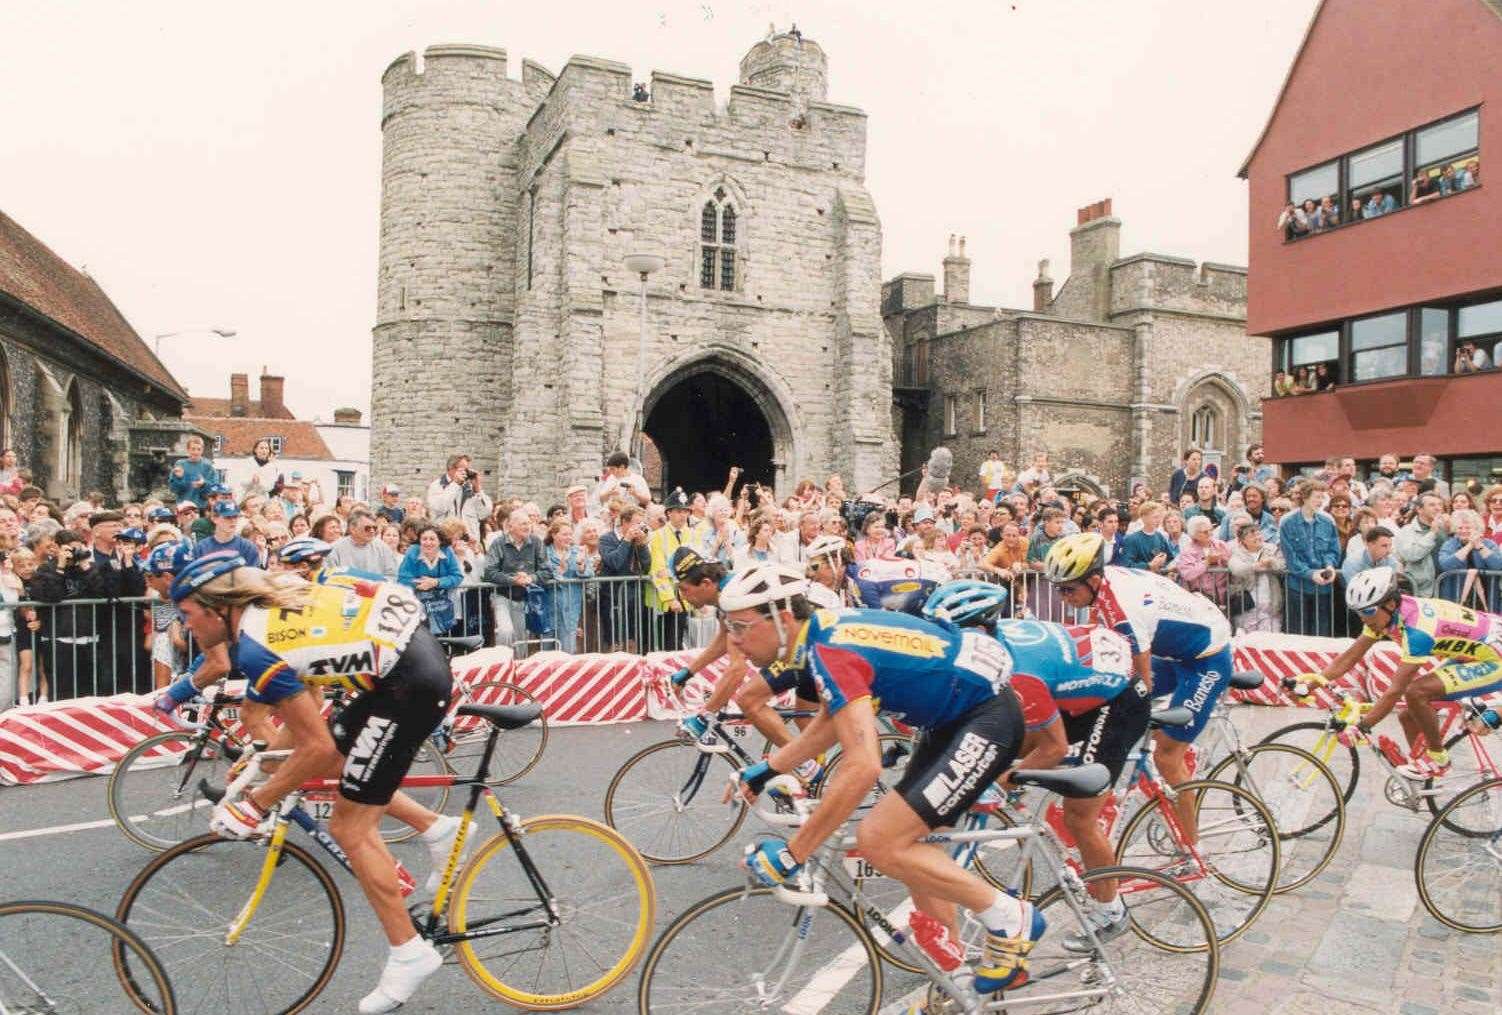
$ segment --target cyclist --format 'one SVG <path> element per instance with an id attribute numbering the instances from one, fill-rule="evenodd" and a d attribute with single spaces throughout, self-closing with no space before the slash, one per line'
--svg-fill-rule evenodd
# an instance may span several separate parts
<path id="1" fill-rule="evenodd" d="M 987 929 L 984 954 L 976 971 L 975 988 L 983 995 L 1026 982 L 1027 955 L 1046 929 L 1046 920 L 1027 902 L 991 887 L 923 838 L 936 828 L 953 824 L 1015 760 L 1024 734 L 1021 706 L 1008 685 L 1012 661 L 1003 645 L 981 632 L 959 630 L 895 612 L 863 609 L 815 611 L 806 598 L 806 580 L 798 571 L 778 564 L 758 564 L 735 574 L 720 595 L 727 635 L 752 664 L 812 677 L 824 705 L 818 717 L 794 740 L 737 775 L 745 796 L 754 799 L 771 779 L 839 742 L 844 750 L 839 771 L 822 793 L 822 803 L 789 841 L 766 835 L 747 846 L 745 865 L 757 879 L 795 901 L 810 891 L 804 865 L 810 856 L 858 807 L 882 771 L 874 707 L 849 707 L 866 699 L 926 733 L 893 792 L 885 794 L 857 828 L 857 847 L 879 870 L 905 883 L 916 903 L 930 913 L 949 903 L 966 907 Z"/>
<path id="2" fill-rule="evenodd" d="M 1091 607 L 1093 620 L 1121 634 L 1128 641 L 1134 676 L 1156 696 L 1171 695 L 1171 707 L 1186 707 L 1194 718 L 1188 725 L 1162 728 L 1155 733 L 1154 759 L 1170 786 L 1188 781 L 1187 748 L 1203 730 L 1234 672 L 1228 620 L 1209 600 L 1176 584 L 1170 579 L 1148 571 L 1105 564 L 1104 539 L 1097 533 L 1085 532 L 1062 537 L 1047 551 L 1043 571 L 1067 605 L 1076 609 Z M 1196 794 L 1184 793 L 1175 802 L 1187 839 L 1197 841 Z"/>
<path id="3" fill-rule="evenodd" d="M 858 592 L 847 571 L 853 560 L 848 544 L 844 538 L 829 534 L 820 534 L 807 546 L 805 553 L 806 576 L 809 580 L 807 597 L 814 607 L 835 609 L 856 605 Z"/>
<path id="4" fill-rule="evenodd" d="M 813 713 L 819 706 L 816 692 L 807 680 L 800 685 L 795 676 L 781 673 L 762 672 L 759 679 L 748 681 L 745 657 L 728 641 L 723 621 L 714 639 L 688 666 L 674 673 L 670 679 L 675 686 L 682 687 L 693 676 L 728 653 L 728 665 L 698 715 L 685 719 L 685 727 L 707 744 L 713 743 L 713 734 L 708 731 L 708 717 L 717 714 L 733 697 L 742 712 L 755 728 L 778 747 L 793 739 L 771 702 L 774 696 L 797 687 L 797 708 Z M 691 547 L 680 547 L 673 554 L 671 565 L 678 597 L 692 610 L 714 605 L 718 611 L 721 591 L 732 578 L 721 563 L 706 560 Z M 810 765 L 799 773 L 807 779 L 817 775 L 817 767 Z M 802 726 L 808 720 L 796 720 Z"/>
<path id="5" fill-rule="evenodd" d="M 279 798 L 312 778 L 337 777 L 341 783 L 328 830 L 344 850 L 392 948 L 377 987 L 358 1003 L 362 1013 L 390 1012 L 409 999 L 422 981 L 443 963 L 438 950 L 417 935 L 401 898 L 394 859 L 379 836 L 379 820 L 389 806 L 396 818 L 435 825 L 437 818 L 395 792 L 420 746 L 446 712 L 452 680 L 446 656 L 423 622 L 420 604 L 406 587 L 385 582 L 336 587 L 312 585 L 295 576 L 248 567 L 236 553 L 200 557 L 176 575 L 170 591 L 200 647 L 227 646 L 232 669 L 247 678 L 246 701 L 269 705 L 293 740 L 293 752 L 264 783 L 216 804 L 210 826 L 220 836 L 241 839 L 257 835 Z M 332 685 L 362 692 L 326 727 L 321 717 L 319 687 Z"/>
<path id="6" fill-rule="evenodd" d="M 1412 754 L 1412 760 L 1397 770 L 1409 779 L 1422 780 L 1444 776 L 1451 766 L 1432 703 L 1436 700 L 1450 701 L 1502 691 L 1502 616 L 1476 611 L 1443 599 L 1414 597 L 1405 578 L 1392 567 L 1376 567 L 1358 573 L 1347 588 L 1346 605 L 1361 617 L 1365 626 L 1356 641 L 1310 682 L 1325 683 L 1342 675 L 1363 658 L 1376 642 L 1390 639 L 1399 646 L 1401 657 L 1390 686 L 1355 726 L 1362 736 L 1390 713 L 1400 698 L 1407 703 L 1406 715 L 1400 717 Z M 1427 675 L 1419 676 L 1419 669 L 1430 660 L 1442 660 Z M 1420 752 L 1419 733 L 1426 748 Z"/>
<path id="7" fill-rule="evenodd" d="M 290 539 L 274 552 L 282 570 L 293 572 L 308 582 L 316 582 L 323 570 L 323 562 L 333 546 L 322 540 L 307 535 Z"/>

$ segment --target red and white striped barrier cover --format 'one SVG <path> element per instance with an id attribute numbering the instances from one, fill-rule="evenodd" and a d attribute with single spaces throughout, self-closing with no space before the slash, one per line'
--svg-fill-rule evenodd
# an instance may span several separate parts
<path id="1" fill-rule="evenodd" d="M 146 737 L 180 728 L 151 707 L 150 698 L 133 695 L 73 699 L 66 702 L 13 708 L 0 714 L 0 786 L 31 783 L 91 774 L 107 774 L 125 753 Z"/>
<path id="2" fill-rule="evenodd" d="M 624 653 L 571 655 L 550 650 L 516 660 L 511 669 L 510 680 L 536 696 L 543 702 L 549 724 L 602 724 L 639 720 L 648 717 L 642 680 L 645 661 L 642 657 Z"/>

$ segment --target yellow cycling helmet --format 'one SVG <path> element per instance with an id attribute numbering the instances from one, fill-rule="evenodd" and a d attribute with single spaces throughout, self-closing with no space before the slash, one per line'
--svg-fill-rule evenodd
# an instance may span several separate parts
<path id="1" fill-rule="evenodd" d="M 1076 581 L 1101 570 L 1104 565 L 1104 539 L 1099 533 L 1083 532 L 1062 537 L 1051 546 L 1044 560 L 1044 575 L 1052 583 Z"/>

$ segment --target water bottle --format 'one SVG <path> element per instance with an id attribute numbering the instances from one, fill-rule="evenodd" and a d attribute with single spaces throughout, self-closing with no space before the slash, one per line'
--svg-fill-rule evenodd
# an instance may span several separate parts
<path id="1" fill-rule="evenodd" d="M 1389 737 L 1381 734 L 1378 739 L 1378 746 L 1391 764 L 1398 768 L 1406 764 L 1408 759 L 1400 747 Z"/>
<path id="2" fill-rule="evenodd" d="M 399 859 L 395 861 L 395 866 L 401 898 L 408 898 L 416 889 L 416 880 Z"/>

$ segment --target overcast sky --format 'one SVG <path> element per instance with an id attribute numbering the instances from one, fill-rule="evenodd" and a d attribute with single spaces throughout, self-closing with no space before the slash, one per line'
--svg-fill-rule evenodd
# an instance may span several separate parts
<path id="1" fill-rule="evenodd" d="M 556 71 L 574 53 L 619 59 L 645 78 L 653 68 L 711 79 L 723 104 L 743 53 L 775 23 L 781 31 L 793 21 L 829 55 L 831 101 L 861 106 L 869 113 L 868 179 L 884 228 L 884 277 L 908 270 L 938 273 L 948 233 L 967 233 L 973 265 L 972 302 L 1028 306 L 1037 258 L 1050 257 L 1062 282 L 1075 209 L 1109 195 L 1124 222 L 1123 248 L 1245 264 L 1246 185 L 1234 175 L 1261 129 L 1316 0 L 992 0 L 911 5 L 872 0 L 785 0 L 514 3 L 488 0 L 266 0 L 253 4 L 95 0 L 3 0 L 0 4 L 0 207 L 104 287 L 143 336 L 203 326 L 234 328 L 233 340 L 187 336 L 163 340 L 162 357 L 193 394 L 226 397 L 230 371 L 285 373 L 288 403 L 301 417 L 328 416 L 336 405 L 368 407 L 378 231 L 380 73 L 396 54 L 442 41 L 506 47 L 514 77 L 527 56 Z"/>

